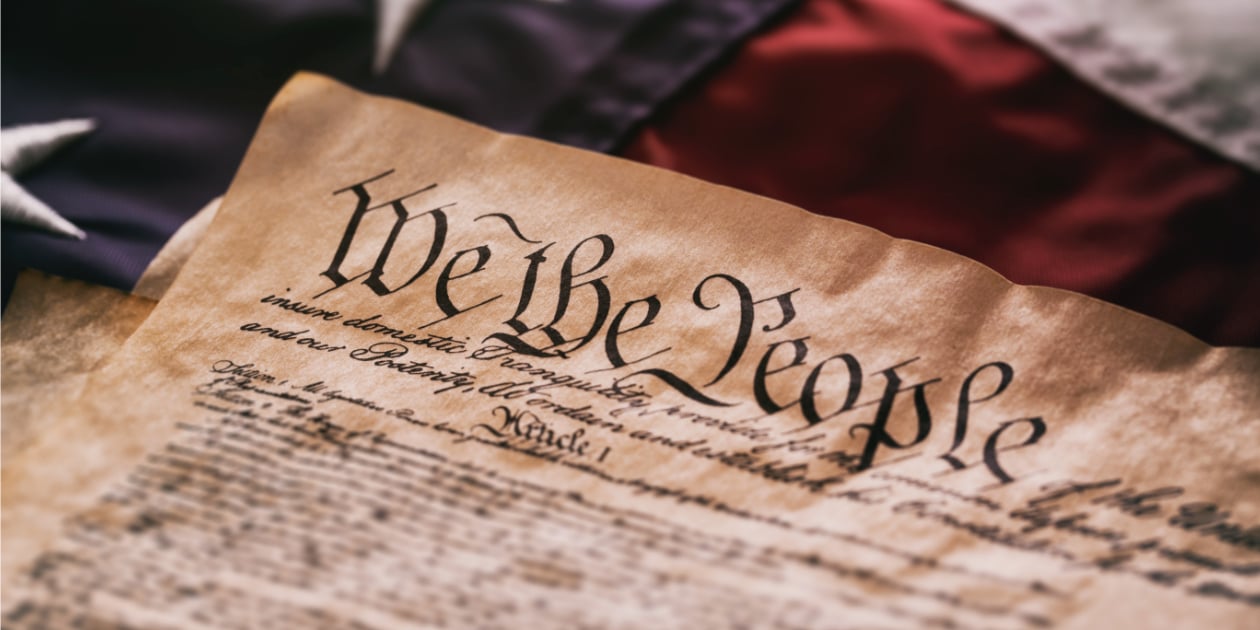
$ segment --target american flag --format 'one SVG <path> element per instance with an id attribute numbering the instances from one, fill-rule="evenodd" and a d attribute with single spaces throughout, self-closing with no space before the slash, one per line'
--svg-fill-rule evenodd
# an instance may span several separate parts
<path id="1" fill-rule="evenodd" d="M 1159 65 L 1116 43 L 1112 25 L 1152 21 L 1148 14 L 1063 20 L 1063 3 L 912 0 L 464 0 L 410 1 L 326 0 L 70 1 L 42 0 L 5 5 L 0 110 L 4 129 L 70 119 L 93 121 L 93 129 L 6 180 L 6 214 L 12 190 L 41 201 L 87 233 L 80 241 L 6 221 L 3 234 L 5 296 L 18 269 L 26 267 L 127 289 L 174 230 L 227 186 L 268 100 L 296 70 L 315 70 L 371 92 L 401 97 L 496 129 L 616 154 L 785 201 L 970 256 L 1017 282 L 1079 291 L 1163 319 L 1215 345 L 1260 345 L 1260 144 L 1253 143 L 1260 116 L 1244 99 L 1210 110 L 1199 105 L 1238 95 L 1228 83 L 1192 80 L 1158 91 L 1176 64 Z M 1257 60 L 1237 55 L 1246 71 Z"/>

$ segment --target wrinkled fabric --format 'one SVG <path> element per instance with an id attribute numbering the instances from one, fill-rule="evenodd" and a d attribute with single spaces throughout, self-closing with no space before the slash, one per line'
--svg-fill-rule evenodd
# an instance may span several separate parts
<path id="1" fill-rule="evenodd" d="M 6 299 L 16 270 L 24 267 L 129 290 L 160 247 L 185 220 L 226 189 L 269 100 L 292 74 L 303 69 L 324 73 L 371 92 L 400 97 L 493 128 L 598 150 L 611 148 L 676 90 L 714 63 L 790 0 L 583 0 L 579 2 L 496 0 L 434 2 L 413 25 L 382 76 L 372 76 L 374 2 L 367 0 L 205 0 L 182 2 L 123 0 L 112 2 L 36 0 L 5 4 L 0 100 L 4 126 L 69 118 L 93 118 L 100 127 L 21 179 L 23 186 L 87 232 L 87 241 L 75 242 L 9 223 L 2 230 Z"/>
<path id="2" fill-rule="evenodd" d="M 6 223 L 3 233 L 5 296 L 14 273 L 22 267 L 129 289 L 163 243 L 194 211 L 226 188 L 267 100 L 299 67 L 320 71 L 370 91 L 398 96 L 500 129 L 599 150 L 622 148 L 622 155 L 876 227 L 895 236 L 923 241 L 978 259 L 1014 281 L 1081 291 L 1173 323 L 1212 343 L 1260 345 L 1260 190 L 1258 179 L 1101 96 L 1026 44 L 980 18 L 933 0 L 811 0 L 801 5 L 784 0 L 725 2 L 630 0 L 554 3 L 519 0 L 439 1 L 414 25 L 383 76 L 371 76 L 373 3 L 341 0 L 291 2 L 228 0 L 176 3 L 129 0 L 114 3 L 28 2 L 5 6 L 0 102 L 4 125 L 88 116 L 100 122 L 100 129 L 23 177 L 22 185 L 90 233 L 87 242 L 72 242 Z"/>
<path id="3" fill-rule="evenodd" d="M 1260 182 L 1257 177 L 1143 118 L 1094 91 L 1023 42 L 983 20 L 937 2 L 812 0 L 742 48 L 732 61 L 657 117 L 621 151 L 625 156 L 791 203 L 812 211 L 869 225 L 898 237 L 921 241 L 972 257 L 1018 283 L 1044 285 L 1082 292 L 1170 322 L 1213 344 L 1260 345 Z"/>

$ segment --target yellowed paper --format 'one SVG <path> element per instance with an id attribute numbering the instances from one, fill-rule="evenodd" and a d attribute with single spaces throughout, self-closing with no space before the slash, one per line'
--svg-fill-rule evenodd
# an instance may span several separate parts
<path id="1" fill-rule="evenodd" d="M 223 197 L 218 197 L 212 200 L 179 228 L 163 247 L 141 276 L 133 290 L 132 294 L 152 300 L 160 300 L 174 280 L 180 270 L 199 244 L 220 206 Z"/>
<path id="2" fill-rule="evenodd" d="M 2 322 L 2 387 L 0 415 L 2 458 L 7 459 L 24 445 L 44 426 L 66 413 L 66 407 L 77 399 L 90 373 L 103 361 L 113 355 L 150 312 L 155 302 L 113 289 L 60 278 L 32 271 L 24 271 L 19 275 Z"/>
<path id="3" fill-rule="evenodd" d="M 4 466 L 3 489 L 5 626 L 69 625 L 77 620 L 173 627 L 1248 627 L 1260 605 L 1260 472 L 1257 465 L 1260 353 L 1211 348 L 1163 324 L 1075 294 L 1011 285 L 983 267 L 949 253 L 655 169 L 488 131 L 396 101 L 367 97 L 324 79 L 304 74 L 277 96 L 206 238 L 147 321 L 90 383 L 73 420 L 56 424 Z"/>
<path id="4" fill-rule="evenodd" d="M 3 361 L 3 433 L 1 458 L 8 458 L 26 443 L 31 434 L 62 416 L 65 405 L 76 400 L 89 373 L 106 358 L 112 356 L 151 311 L 155 301 L 161 298 L 205 233 L 221 201 L 221 197 L 211 201 L 175 233 L 143 273 L 131 295 L 110 288 L 78 282 L 28 270 L 20 274 L 3 321 L 3 347 L 0 357 Z"/>

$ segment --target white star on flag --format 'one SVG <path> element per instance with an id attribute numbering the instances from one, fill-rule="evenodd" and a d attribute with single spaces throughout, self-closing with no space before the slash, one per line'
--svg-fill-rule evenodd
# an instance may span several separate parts
<path id="1" fill-rule="evenodd" d="M 429 6 L 433 0 L 376 0 L 376 30 L 375 45 L 372 69 L 374 74 L 379 75 L 385 71 L 407 32 L 415 21 Z M 537 1 L 559 3 L 565 0 L 539 0 Z"/>
<path id="2" fill-rule="evenodd" d="M 21 223 L 80 240 L 85 239 L 87 234 L 23 188 L 14 178 L 42 161 L 65 144 L 90 132 L 95 128 L 94 120 L 78 119 L 39 124 L 23 125 L 0 130 L 0 197 L 3 220 Z"/>
<path id="3" fill-rule="evenodd" d="M 432 0 L 377 0 L 375 48 L 373 62 L 373 73 L 378 75 L 384 72 L 400 44 L 406 32 L 424 9 L 430 4 Z"/>

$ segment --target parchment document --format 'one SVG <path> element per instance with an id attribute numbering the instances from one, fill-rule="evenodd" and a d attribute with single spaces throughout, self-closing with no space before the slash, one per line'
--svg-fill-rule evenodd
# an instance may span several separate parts
<path id="1" fill-rule="evenodd" d="M 73 404 L 87 382 L 88 376 L 101 362 L 112 356 L 138 327 L 154 306 L 153 301 L 106 287 L 97 286 L 26 270 L 19 275 L 3 320 L 2 390 L 0 456 L 8 458 L 30 441 L 45 425 L 66 415 L 65 406 Z"/>
<path id="2" fill-rule="evenodd" d="M 318 76 L 300 75 L 275 99 L 203 243 L 143 324 L 89 381 L 74 409 L 3 464 L 3 620 L 11 628 L 100 624 L 148 627 L 837 628 L 1248 627 L 1260 620 L 1260 352 L 1212 348 L 1164 324 L 1076 294 L 1012 285 L 974 261 L 838 220 L 621 160 L 494 133 L 409 104 L 363 95 Z"/>
<path id="3" fill-rule="evenodd" d="M 0 457 L 8 458 L 28 442 L 31 436 L 68 414 L 64 407 L 75 402 L 92 370 L 115 353 L 145 319 L 195 249 L 218 208 L 221 197 L 208 204 L 175 233 L 144 272 L 132 293 L 26 270 L 19 275 L 3 320 L 2 351 L 0 355 L 3 424 Z"/>

